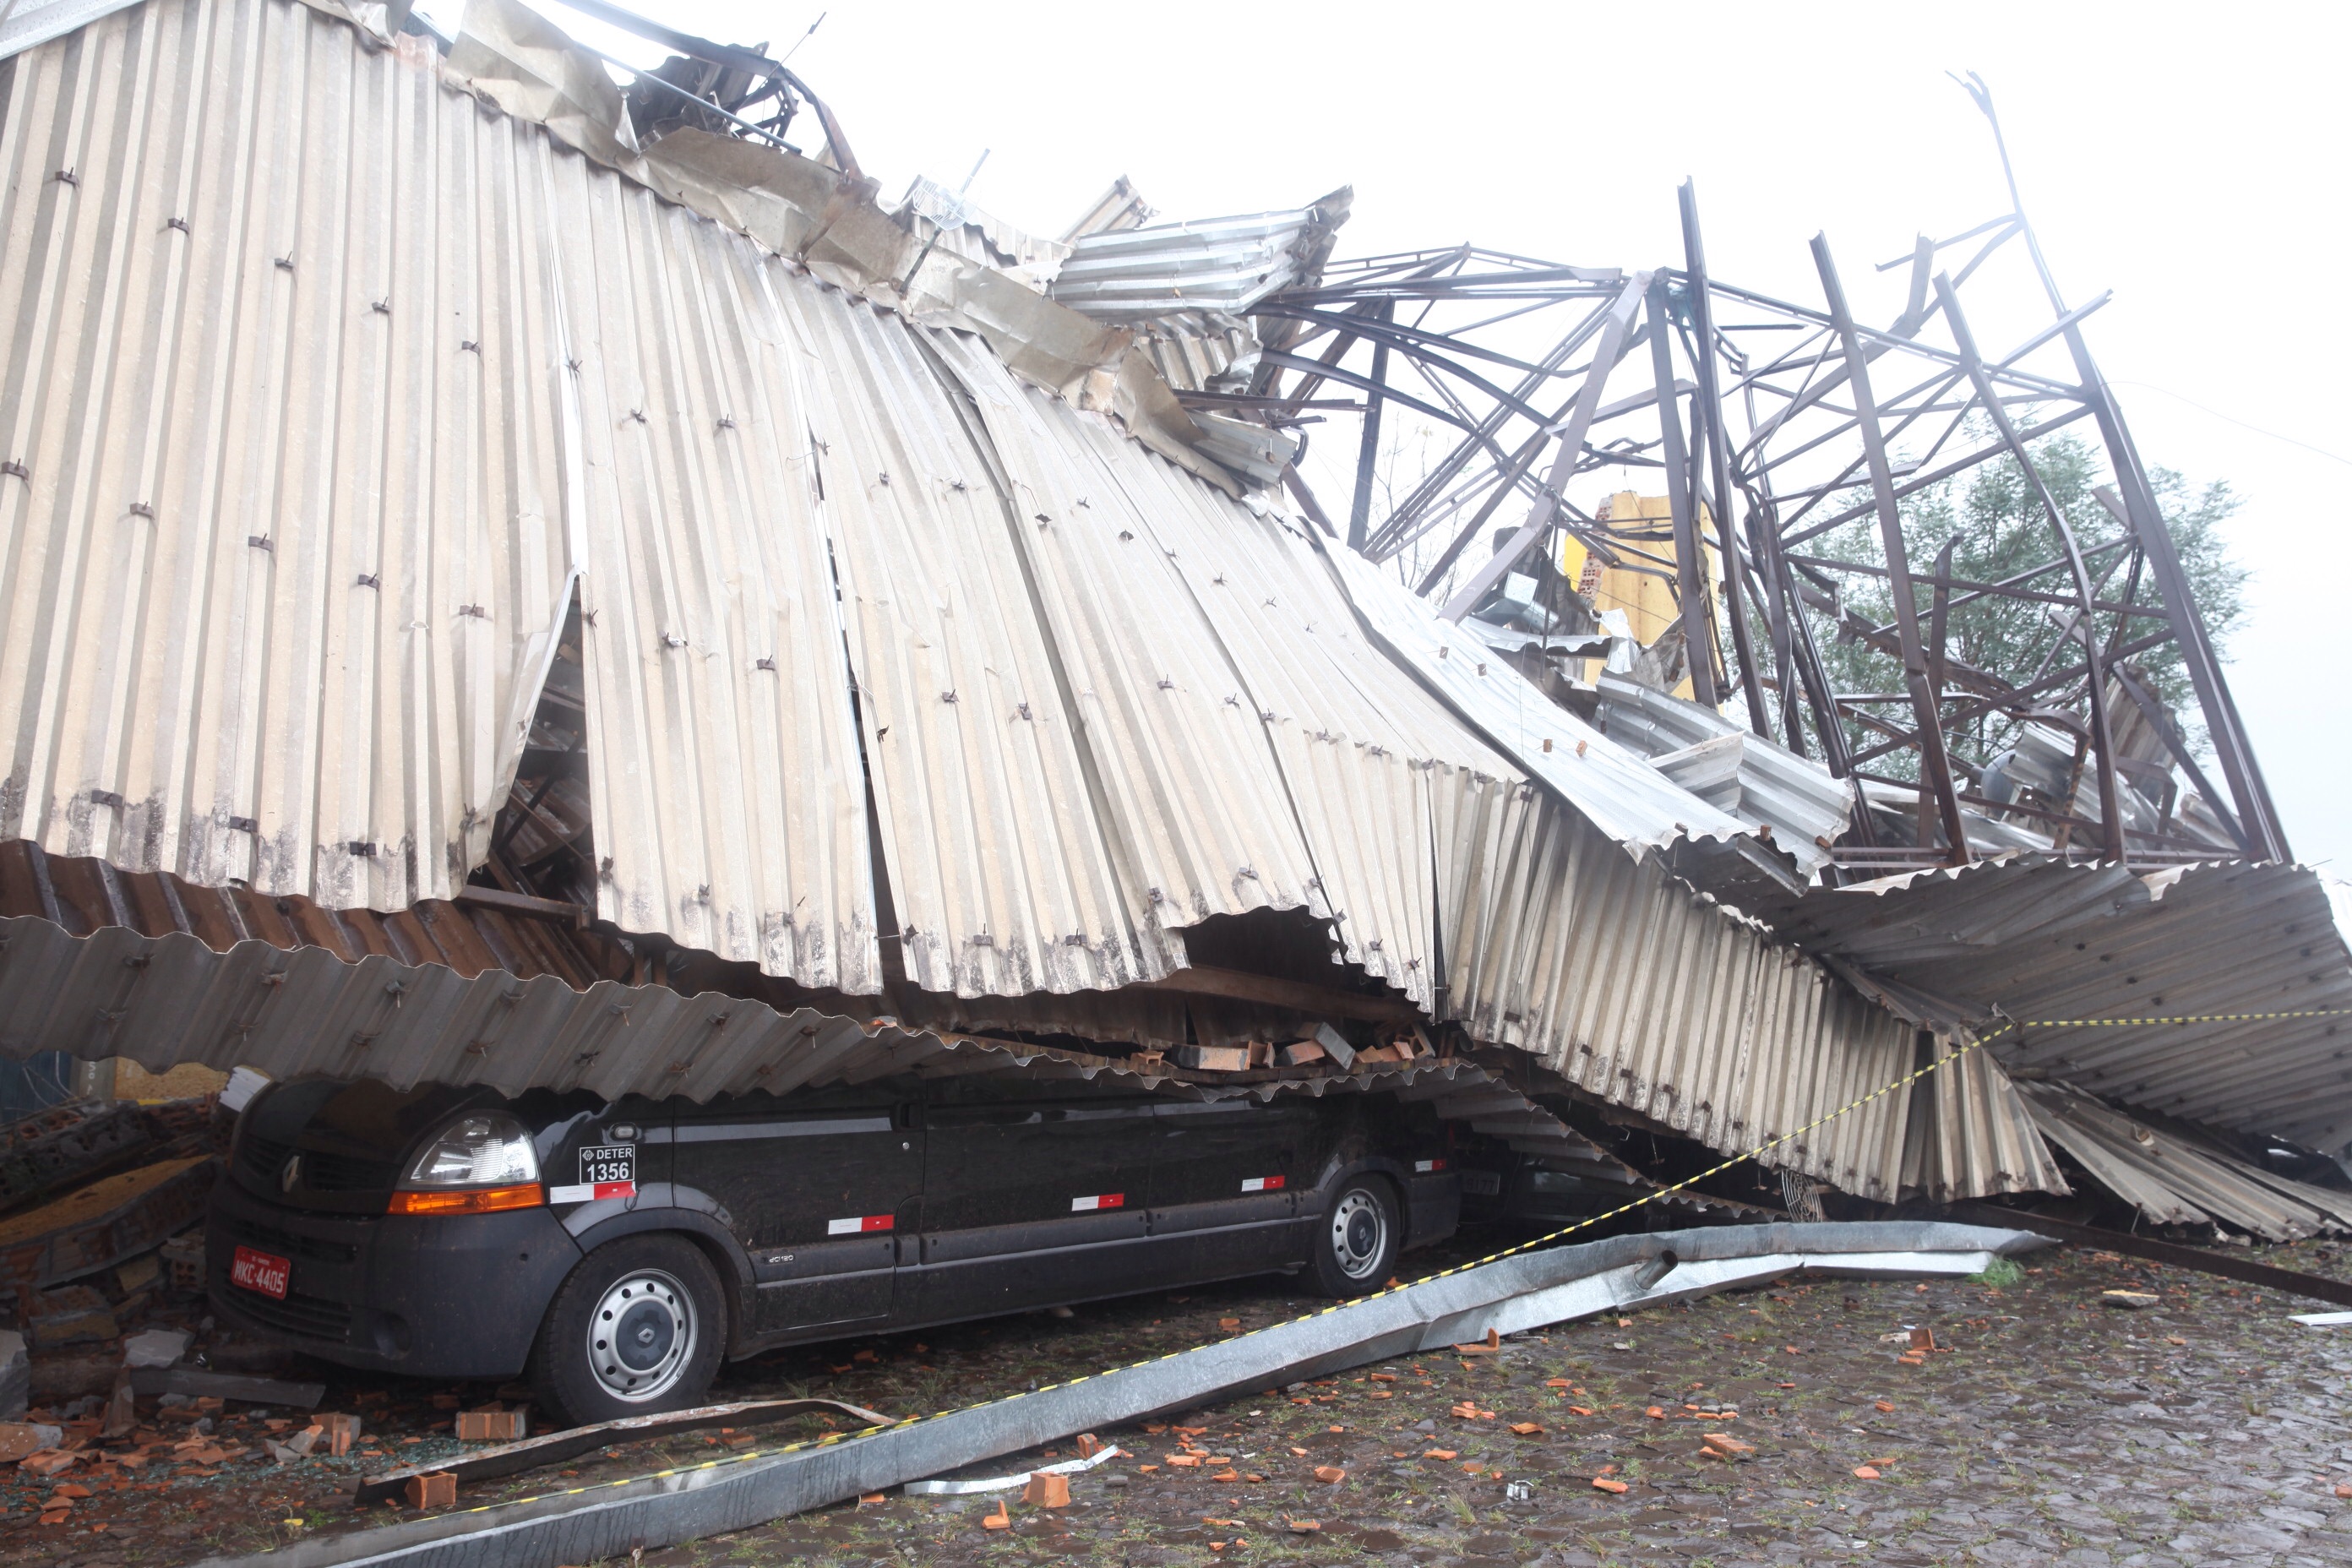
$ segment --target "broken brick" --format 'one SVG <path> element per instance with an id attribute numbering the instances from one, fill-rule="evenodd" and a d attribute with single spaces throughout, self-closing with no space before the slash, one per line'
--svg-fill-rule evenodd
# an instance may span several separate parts
<path id="1" fill-rule="evenodd" d="M 1318 1466 L 1313 1472 L 1316 1479 L 1326 1484 L 1338 1484 L 1346 1479 L 1347 1472 L 1343 1468 L 1332 1466 Z"/>
<path id="2" fill-rule="evenodd" d="M 1591 1483 L 1593 1488 L 1613 1494 L 1622 1495 L 1628 1490 L 1628 1483 L 1602 1477 L 1594 1477 Z"/>
<path id="3" fill-rule="evenodd" d="M 1512 1423 L 1507 1429 L 1517 1436 L 1525 1436 L 1542 1435 L 1545 1429 L 1538 1424 L 1529 1422 Z"/>
<path id="4" fill-rule="evenodd" d="M 982 1521 L 982 1527 L 989 1531 L 1001 1531 L 1010 1529 L 1011 1521 L 1004 1504 L 1000 1500 L 997 1505 L 996 1511 L 984 1517 Z"/>
<path id="5" fill-rule="evenodd" d="M 1095 1433 L 1088 1432 L 1078 1434 L 1075 1440 L 1076 1448 L 1080 1457 L 1089 1458 L 1102 1450 L 1103 1445 Z"/>
<path id="6" fill-rule="evenodd" d="M 1031 1476 L 1023 1494 L 1023 1500 L 1034 1506 L 1053 1509 L 1067 1508 L 1070 1502 L 1069 1479 L 1064 1474 L 1037 1473 Z"/>
<path id="7" fill-rule="evenodd" d="M 1870 1465 L 1864 1465 L 1854 1468 L 1852 1473 L 1857 1479 L 1871 1480 L 1881 1479 L 1881 1471 Z"/>

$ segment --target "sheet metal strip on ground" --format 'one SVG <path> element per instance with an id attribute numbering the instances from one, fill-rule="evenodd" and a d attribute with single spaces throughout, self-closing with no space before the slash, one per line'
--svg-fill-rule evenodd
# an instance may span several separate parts
<path id="1" fill-rule="evenodd" d="M 555 1568 L 719 1533 L 942 1473 L 1060 1437 L 1484 1334 L 1490 1327 L 1511 1331 L 1606 1310 L 1671 1301 L 1805 1268 L 1887 1272 L 1908 1257 L 1920 1271 L 1943 1272 L 2046 1245 L 2031 1232 L 1928 1222 L 1780 1224 L 1632 1235 L 1507 1257 L 1185 1352 L 866 1435 L 746 1455 L 611 1484 L 310 1541 L 252 1557 L 210 1560 L 203 1568 L 325 1568 L 331 1564 L 399 1564 L 403 1568 Z"/>

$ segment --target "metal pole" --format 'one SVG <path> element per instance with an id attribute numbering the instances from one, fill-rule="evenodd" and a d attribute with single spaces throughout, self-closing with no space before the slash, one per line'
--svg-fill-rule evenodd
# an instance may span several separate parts
<path id="1" fill-rule="evenodd" d="M 1894 496 L 1894 482 L 1859 338 L 1823 234 L 1815 236 L 1811 246 L 1841 344 L 1874 498 L 1883 550 L 1886 558 L 1906 679 L 1915 713 L 1926 794 L 1931 795 L 1941 818 L 1952 864 L 1966 864 L 1970 853 L 1941 727 L 1938 707 L 1929 683 L 1900 514 Z"/>
<path id="2" fill-rule="evenodd" d="M 1738 577 L 1734 524 L 1729 513 L 1732 498 L 1720 379 L 1716 359 L 1713 313 L 1693 180 L 1685 179 L 1679 191 L 1692 329 L 1696 342 L 1694 359 L 1698 392 L 1693 406 L 1702 423 L 1696 433 L 1706 450 L 1721 554 L 1725 564 L 1725 613 L 1740 668 L 1740 677 L 1753 732 L 1769 740 L 1770 728 Z M 1759 576 L 1769 570 L 1759 561 Z"/>
<path id="3" fill-rule="evenodd" d="M 1348 549 L 1361 554 L 1366 545 L 1384 400 L 1380 392 L 1369 393 L 1363 422 L 1357 476 L 1347 537 Z M 1375 340 L 1370 379 L 1378 387 L 1386 385 L 1390 349 L 1386 340 Z M 1377 317 L 1385 321 L 1392 317 L 1393 304 L 1382 304 Z"/>
<path id="4" fill-rule="evenodd" d="M 1648 298 L 1649 332 L 1654 378 L 1656 385 L 1664 475 L 1676 553 L 1676 577 L 1681 621 L 1695 700 L 1712 710 L 1719 703 L 1715 679 L 1715 637 L 1706 587 L 1704 546 L 1698 533 L 1691 495 L 1679 397 L 1675 396 L 1672 349 L 1673 335 L 1664 277 L 1653 281 Z"/>
<path id="5" fill-rule="evenodd" d="M 2087 567 L 2072 531 L 1988 374 L 1949 278 L 1939 271 L 1933 284 L 1978 399 L 2038 497 L 2065 556 L 2077 593 L 2087 671 L 2091 741 L 2096 753 L 2096 772 L 2107 858 L 2120 863 L 2126 858 L 2126 844 L 2105 688 L 2105 679 L 2092 617 L 2095 595 Z"/>

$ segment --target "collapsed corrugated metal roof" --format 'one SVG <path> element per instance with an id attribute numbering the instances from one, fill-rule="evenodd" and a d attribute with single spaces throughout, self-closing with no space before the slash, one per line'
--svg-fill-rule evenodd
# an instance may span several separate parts
<path id="1" fill-rule="evenodd" d="M 1919 1027 L 1671 876 L 1648 850 L 1685 839 L 1756 840 L 1760 824 L 1712 805 L 1578 718 L 1354 555 L 1328 551 L 1239 483 L 1255 460 L 1203 434 L 1125 328 L 1108 328 L 967 256 L 919 268 L 918 236 L 838 168 L 688 128 L 641 148 L 604 69 L 510 0 L 475 0 L 451 58 L 337 20 L 332 1 L 152 0 L 16 58 L 10 89 L 74 125 L 76 182 L 52 180 L 53 144 L 20 114 L 0 133 L 14 329 L 41 352 L 4 353 L 32 473 L 0 479 L 0 505 L 40 517 L 68 593 L 32 573 L 12 584 L 0 714 L 22 837 L 128 868 L 355 907 L 403 908 L 457 889 L 480 858 L 574 603 L 599 914 L 763 975 L 845 994 L 881 993 L 895 960 L 921 992 L 1108 1040 L 1182 1026 L 1105 1024 L 1108 988 L 1166 981 L 1188 963 L 1184 931 L 1212 918 L 1287 909 L 1331 923 L 1336 956 L 1423 1012 L 1534 1054 L 1583 1092 L 1729 1152 L 1797 1130 L 1911 1069 Z M 366 978 L 370 961 L 299 956 L 316 1011 L 272 1037 L 268 1067 L 707 1093 L 741 1085 L 793 1008 L 608 998 L 615 977 Z M 1885 1096 L 1771 1159 L 1867 1194 L 2000 1193 L 2059 1182 L 1997 1064 L 1974 1058 L 1922 1097 Z M 58 1048 L 255 1060 L 230 1033 L 194 1043 L 258 959 L 160 932 L 134 952 L 39 917 L 14 936 L 4 967 L 34 1006 L 45 963 L 70 967 L 146 953 L 209 1012 L 184 1020 L 145 989 L 131 1029 L 75 1034 Z M 1262 230 L 1087 236 L 1139 266 L 1118 287 L 1176 289 L 1226 242 L 1279 251 L 1220 273 L 1227 308 L 1328 244 L 1336 205 Z M 290 837 L 266 873 L 171 845 L 247 819 Z M 81 113 L 134 58 L 164 88 L 142 117 Z M 125 569 L 152 608 L 127 658 L 110 626 Z M 625 1059 L 587 1072 L 617 1013 L 643 1006 Z M 797 1024 L 864 1050 L 877 1024 Z M 147 555 L 108 553 L 123 525 L 155 536 Z M 129 837 L 95 811 L 148 810 Z M 93 362 L 105 416 L 70 374 Z"/>
<path id="2" fill-rule="evenodd" d="M 1905 874 L 1792 900 L 1757 911 L 1798 945 L 1846 961 L 1913 993 L 1924 1006 L 1979 1026 L 1999 1016 L 2024 1026 L 1992 1047 L 2005 1062 L 2057 1075 L 2106 1098 L 2242 1131 L 2291 1138 L 2313 1149 L 2337 1150 L 2352 1136 L 2352 1062 L 2345 1057 L 2352 1026 L 2352 963 L 2317 876 L 2305 867 L 2242 863 L 2175 867 L 2138 875 L 2120 867 L 2028 856 L 1967 868 Z M 2120 1027 L 2039 1028 L 2034 1020 L 2123 1019 Z"/>

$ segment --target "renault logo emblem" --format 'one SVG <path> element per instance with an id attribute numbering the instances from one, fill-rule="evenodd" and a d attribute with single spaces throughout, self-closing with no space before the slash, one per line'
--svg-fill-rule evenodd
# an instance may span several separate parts
<path id="1" fill-rule="evenodd" d="M 300 1179 L 301 1155 L 298 1152 L 289 1158 L 281 1169 L 279 1183 L 281 1191 L 289 1194 L 295 1190 Z"/>

